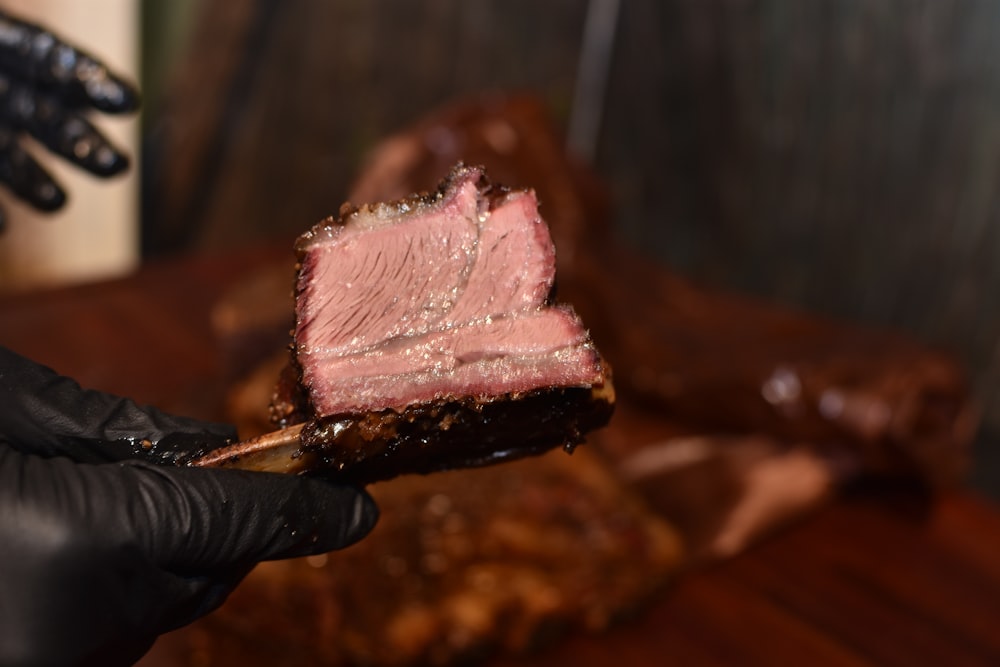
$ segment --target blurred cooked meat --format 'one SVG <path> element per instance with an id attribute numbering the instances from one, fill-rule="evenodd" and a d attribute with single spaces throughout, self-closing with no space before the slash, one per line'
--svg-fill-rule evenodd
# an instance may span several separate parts
<path id="1" fill-rule="evenodd" d="M 575 307 L 615 371 L 616 386 L 623 397 L 643 402 L 676 421 L 698 430 L 733 434 L 762 433 L 784 440 L 810 442 L 823 448 L 849 452 L 869 472 L 915 475 L 937 482 L 956 481 L 964 468 L 978 416 L 963 373 L 949 356 L 896 333 L 847 324 L 696 286 L 614 241 L 610 229 L 608 200 L 596 179 L 567 156 L 540 103 L 530 96 L 488 95 L 462 100 L 437 111 L 380 144 L 357 179 L 350 198 L 375 200 L 432 187 L 435 170 L 461 159 L 483 165 L 513 187 L 529 183 L 536 191 L 558 246 L 559 297 Z"/>
<path id="2" fill-rule="evenodd" d="M 522 652 L 572 629 L 601 630 L 623 615 L 634 611 L 676 572 L 681 563 L 681 543 L 671 528 L 643 507 L 591 453 L 581 449 L 569 457 L 558 453 L 497 467 L 400 478 L 370 488 L 383 513 L 372 535 L 342 552 L 307 559 L 261 564 L 220 610 L 192 629 L 188 638 L 192 651 L 211 664 L 442 665 L 496 651 Z"/>

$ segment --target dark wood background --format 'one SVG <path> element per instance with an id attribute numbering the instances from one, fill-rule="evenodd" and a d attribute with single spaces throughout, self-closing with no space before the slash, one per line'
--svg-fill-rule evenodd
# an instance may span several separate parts
<path id="1" fill-rule="evenodd" d="M 1000 3 L 986 0 L 622 0 L 595 163 L 617 200 L 616 228 L 624 239 L 678 270 L 705 282 L 841 317 L 900 328 L 952 351 L 968 366 L 990 430 L 1000 429 L 1000 273 L 1000 197 Z M 546 102 L 556 122 L 565 126 L 570 116 L 587 3 L 582 0 L 421 0 L 259 0 L 244 3 L 206 0 L 194 3 L 190 36 L 169 68 L 166 85 L 147 94 L 144 218 L 145 251 L 152 256 L 183 250 L 214 250 L 273 238 L 282 243 L 318 219 L 336 211 L 364 153 L 382 137 L 459 95 L 491 89 L 532 89 Z M 977 475 L 988 482 L 990 450 L 982 450 Z M 157 13 L 147 12 L 147 32 L 157 30 Z"/>

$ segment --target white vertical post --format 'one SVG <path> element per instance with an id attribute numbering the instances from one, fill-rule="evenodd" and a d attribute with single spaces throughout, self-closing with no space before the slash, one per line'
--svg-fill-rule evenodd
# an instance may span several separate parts
<path id="1" fill-rule="evenodd" d="M 47 153 L 45 149 L 32 142 L 27 148 L 67 191 L 68 199 L 63 209 L 54 213 L 40 213 L 19 202 L 6 192 L 0 192 L 0 199 L 8 214 L 7 229 L 0 237 L 0 291 L 10 291 L 111 277 L 124 274 L 139 263 L 138 197 L 139 193 L 138 117 L 134 114 L 121 117 L 93 114 L 89 118 L 110 139 L 130 155 L 131 165 L 127 172 L 108 179 L 99 179 Z M 139 0 L 6 0 L 4 8 L 26 20 L 42 24 L 79 48 L 99 58 L 113 70 L 134 82 L 139 80 Z"/>

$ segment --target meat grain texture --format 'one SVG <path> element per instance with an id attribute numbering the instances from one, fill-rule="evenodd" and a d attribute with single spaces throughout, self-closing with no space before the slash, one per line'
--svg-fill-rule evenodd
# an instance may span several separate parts
<path id="1" fill-rule="evenodd" d="M 549 306 L 547 302 L 555 276 L 555 250 L 532 191 L 496 191 L 486 183 L 481 169 L 459 167 L 435 196 L 363 207 L 313 229 L 300 240 L 301 266 L 298 284 L 296 350 L 317 416 L 390 408 L 398 409 L 436 399 L 469 395 L 493 396 L 551 386 L 590 386 L 603 380 L 600 360 L 579 318 L 567 306 Z"/>
<path id="2" fill-rule="evenodd" d="M 272 411 L 282 427 L 306 419 L 302 451 L 313 468 L 352 481 L 368 482 L 401 474 L 481 465 L 578 444 L 586 432 L 608 422 L 614 397 L 609 370 L 580 319 L 570 306 L 552 302 L 556 252 L 532 190 L 510 190 L 491 184 L 481 168 L 457 165 L 435 193 L 388 203 L 343 208 L 339 220 L 327 219 L 299 238 L 294 351 L 296 382 L 283 384 L 289 390 L 277 397 Z"/>

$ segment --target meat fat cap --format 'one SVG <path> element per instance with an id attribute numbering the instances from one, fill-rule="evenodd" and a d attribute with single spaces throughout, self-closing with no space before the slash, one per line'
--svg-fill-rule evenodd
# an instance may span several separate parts
<path id="1" fill-rule="evenodd" d="M 504 202 L 509 195 L 529 190 L 514 190 L 491 183 L 483 166 L 468 166 L 459 161 L 433 193 L 418 193 L 395 201 L 365 203 L 358 206 L 346 201 L 341 207 L 337 217 L 329 216 L 315 225 L 296 240 L 295 249 L 300 256 L 315 247 L 335 239 L 346 227 L 372 228 L 396 222 L 402 217 L 422 213 L 446 205 L 459 195 L 466 185 L 472 185 L 477 189 L 480 200 L 491 210 Z"/>

